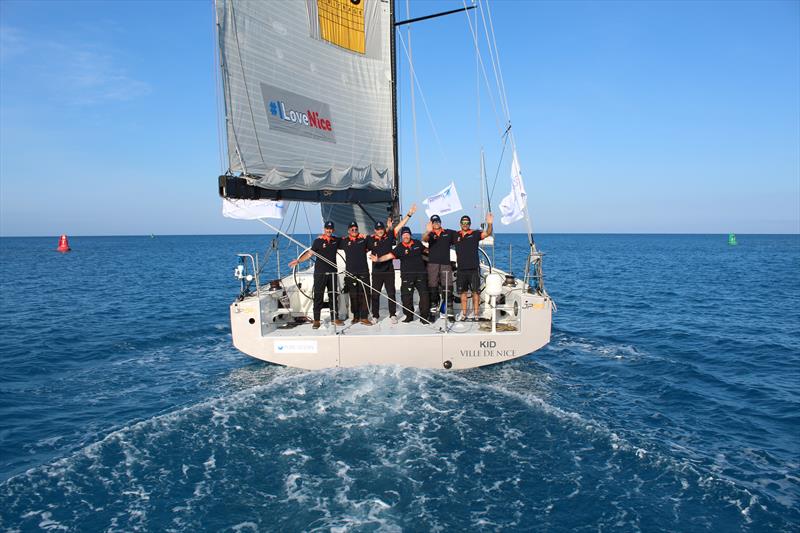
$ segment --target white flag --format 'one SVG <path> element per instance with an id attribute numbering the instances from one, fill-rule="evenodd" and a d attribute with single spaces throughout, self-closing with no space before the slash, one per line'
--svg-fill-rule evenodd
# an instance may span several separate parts
<path id="1" fill-rule="evenodd" d="M 514 150 L 512 159 L 511 174 L 512 190 L 507 196 L 502 199 L 500 204 L 501 218 L 501 222 L 506 225 L 510 224 L 523 218 L 527 203 L 527 196 L 524 186 L 516 152 Z"/>
<path id="2" fill-rule="evenodd" d="M 234 199 L 223 198 L 223 216 L 230 218 L 250 220 L 262 218 L 275 218 L 279 219 L 283 218 L 283 214 L 285 203 L 284 201 L 262 200 Z"/>
<path id="3" fill-rule="evenodd" d="M 426 213 L 429 217 L 435 214 L 442 216 L 463 209 L 455 187 L 455 185 L 452 181 L 450 185 L 438 193 L 424 200 L 423 203 L 427 206 Z"/>

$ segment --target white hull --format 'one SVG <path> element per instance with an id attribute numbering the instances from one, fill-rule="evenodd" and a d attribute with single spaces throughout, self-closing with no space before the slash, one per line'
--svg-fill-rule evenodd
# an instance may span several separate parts
<path id="1" fill-rule="evenodd" d="M 282 281 L 290 304 L 284 307 L 280 303 L 284 289 L 265 290 L 262 286 L 260 293 L 235 302 L 230 307 L 233 342 L 237 349 L 255 358 L 277 364 L 307 369 L 372 365 L 395 365 L 423 368 L 465 369 L 493 364 L 524 356 L 545 346 L 550 341 L 552 304 L 550 297 L 527 292 L 525 285 L 520 280 L 503 287 L 502 303 L 495 306 L 496 331 L 492 331 L 492 309 L 488 302 L 482 301 L 480 321 L 450 323 L 443 317 L 432 325 L 424 325 L 420 321 L 392 324 L 389 319 L 385 295 L 381 299 L 380 322 L 371 326 L 346 322 L 346 326 L 333 326 L 328 309 L 323 309 L 323 326 L 314 331 L 310 322 L 296 323 L 311 315 L 311 300 L 298 289 L 291 275 Z M 310 294 L 313 274 L 304 272 L 297 275 L 298 283 Z M 348 296 L 340 295 L 337 307 L 343 320 L 349 307 Z M 397 272 L 397 288 L 400 280 Z"/>

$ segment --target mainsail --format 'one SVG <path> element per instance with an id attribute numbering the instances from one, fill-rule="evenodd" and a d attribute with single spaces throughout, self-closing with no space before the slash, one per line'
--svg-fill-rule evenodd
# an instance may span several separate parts
<path id="1" fill-rule="evenodd" d="M 346 204 L 325 203 L 321 204 L 322 218 L 326 221 L 334 221 L 336 233 L 342 235 L 346 234 L 348 226 L 352 221 L 358 224 L 360 233 L 364 234 L 368 234 L 372 233 L 376 222 L 386 222 L 387 218 L 391 213 L 391 206 L 387 204 Z"/>
<path id="2" fill-rule="evenodd" d="M 215 0 L 225 108 L 229 172 L 220 178 L 220 195 L 232 198 L 263 198 L 352 204 L 351 211 L 362 212 L 356 204 L 378 203 L 385 213 L 397 196 L 394 136 L 393 33 L 391 2 L 384 0 Z"/>

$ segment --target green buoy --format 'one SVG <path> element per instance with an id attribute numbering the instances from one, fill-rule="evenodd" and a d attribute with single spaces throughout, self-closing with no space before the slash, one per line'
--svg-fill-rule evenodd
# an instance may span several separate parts
<path id="1" fill-rule="evenodd" d="M 728 237 L 728 244 L 732 246 L 738 245 L 737 244 L 737 242 L 736 237 L 734 233 L 730 233 Z"/>

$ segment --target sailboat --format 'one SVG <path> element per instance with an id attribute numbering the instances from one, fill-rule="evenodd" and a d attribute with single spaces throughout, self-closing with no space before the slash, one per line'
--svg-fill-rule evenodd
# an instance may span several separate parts
<path id="1" fill-rule="evenodd" d="M 395 0 L 215 0 L 215 10 L 228 169 L 219 178 L 219 193 L 229 213 L 243 212 L 260 203 L 278 212 L 286 202 L 321 205 L 323 220 L 332 220 L 339 231 L 355 220 L 363 230 L 391 216 L 396 224 L 401 214 L 397 107 L 396 28 L 402 24 L 468 10 L 472 7 L 396 22 Z M 453 322 L 444 313 L 434 322 L 393 323 L 386 318 L 370 327 L 336 323 L 347 316 L 348 295 L 338 293 L 323 311 L 321 329 L 311 325 L 313 269 L 297 266 L 289 273 L 281 273 L 279 259 L 275 279 L 265 283 L 257 255 L 242 252 L 234 274 L 241 283 L 240 293 L 229 307 L 233 345 L 251 357 L 277 364 L 308 369 L 370 365 L 390 365 L 457 370 L 499 363 L 528 355 L 549 343 L 554 303 L 544 288 L 541 255 L 528 231 L 529 252 L 522 279 L 493 266 L 488 255 L 481 249 L 481 303 L 477 321 Z M 283 238 L 308 250 L 286 227 L 273 225 L 268 217 L 253 215 Z M 337 264 L 341 287 L 346 271 L 342 252 Z M 381 295 L 381 314 L 384 318 L 389 296 Z M 396 270 L 396 287 L 400 287 L 400 270 Z"/>

